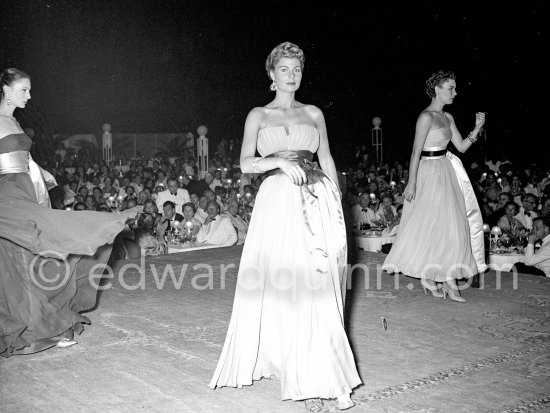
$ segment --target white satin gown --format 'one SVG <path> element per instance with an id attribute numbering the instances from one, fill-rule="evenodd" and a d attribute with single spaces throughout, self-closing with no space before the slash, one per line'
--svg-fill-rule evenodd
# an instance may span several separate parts
<path id="1" fill-rule="evenodd" d="M 332 180 L 318 169 L 308 171 L 308 185 L 296 186 L 284 173 L 275 174 L 265 179 L 258 193 L 241 259 L 232 313 L 224 346 L 216 369 L 210 384 L 211 388 L 226 386 L 241 387 L 264 377 L 280 377 L 282 399 L 333 398 L 349 392 L 361 383 L 344 326 L 344 308 L 347 250 L 345 226 L 338 189 Z M 288 131 L 282 126 L 264 128 L 259 132 L 257 148 L 263 157 L 286 150 L 315 153 L 319 146 L 319 131 L 310 125 L 300 124 L 291 127 Z"/>

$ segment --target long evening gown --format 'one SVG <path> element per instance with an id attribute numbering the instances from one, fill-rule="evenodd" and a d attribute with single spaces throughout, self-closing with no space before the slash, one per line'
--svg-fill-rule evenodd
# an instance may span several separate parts
<path id="1" fill-rule="evenodd" d="M 424 278 L 443 283 L 448 278 L 468 278 L 486 269 L 484 245 L 483 225 L 480 210 L 471 184 L 460 160 L 448 151 L 445 155 L 434 157 L 422 157 L 419 162 L 415 199 L 411 202 L 405 202 L 396 240 L 386 258 L 382 268 L 391 272 L 400 272 L 416 278 Z M 447 127 L 429 131 L 423 151 L 437 151 L 446 149 L 452 135 L 451 129 Z"/>
<path id="2" fill-rule="evenodd" d="M 136 215 L 133 210 L 119 215 L 97 212 L 54 210 L 48 207 L 49 201 L 40 170 L 30 157 L 29 152 L 32 141 L 25 133 L 8 135 L 0 139 L 0 356 L 8 357 L 14 354 L 27 354 L 37 352 L 53 346 L 63 337 L 71 338 L 74 332 L 81 333 L 83 323 L 89 323 L 89 319 L 78 313 L 93 307 L 96 301 L 98 278 L 91 279 L 90 270 L 95 264 L 102 263 L 106 264 L 111 252 L 111 244 L 116 236 L 124 227 L 127 217 Z M 93 271 L 99 275 L 103 271 Z"/>
<path id="3" fill-rule="evenodd" d="M 347 249 L 344 221 L 337 187 L 331 179 L 311 163 L 305 160 L 309 185 L 297 186 L 283 173 L 274 174 L 264 180 L 258 193 L 241 259 L 232 313 L 224 346 L 216 369 L 210 384 L 211 388 L 226 386 L 241 387 L 264 377 L 276 377 L 281 379 L 282 399 L 333 398 L 346 393 L 361 383 L 350 346 L 344 328 L 344 308 Z M 293 151 L 312 156 L 319 146 L 319 131 L 308 124 L 293 125 L 287 132 L 284 126 L 269 127 L 259 131 L 257 149 L 262 156 L 285 154 L 279 151 Z"/>

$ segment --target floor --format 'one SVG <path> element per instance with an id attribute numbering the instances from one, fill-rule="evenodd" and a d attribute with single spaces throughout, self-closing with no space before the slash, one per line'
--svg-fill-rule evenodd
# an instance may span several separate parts
<path id="1" fill-rule="evenodd" d="M 305 412 L 303 402 L 280 401 L 280 383 L 272 380 L 262 380 L 241 389 L 224 388 L 212 390 L 207 386 L 219 357 L 231 311 L 237 271 L 242 246 L 205 250 L 116 262 L 114 278 L 105 280 L 96 308 L 86 314 L 93 321 L 77 339 L 78 345 L 63 349 L 55 348 L 37 354 L 0 360 L 0 412 L 251 412 Z M 520 274 L 487 272 L 481 289 L 466 288 L 462 293 L 467 302 L 461 303 L 425 295 L 418 280 L 402 276 L 391 276 L 379 270 L 384 254 L 358 252 L 348 293 L 346 323 L 363 384 L 352 395 L 357 404 L 350 412 L 550 412 L 550 279 Z M 325 401 L 325 411 L 336 411 L 335 401 Z M 172 279 L 166 269 L 174 269 Z"/>

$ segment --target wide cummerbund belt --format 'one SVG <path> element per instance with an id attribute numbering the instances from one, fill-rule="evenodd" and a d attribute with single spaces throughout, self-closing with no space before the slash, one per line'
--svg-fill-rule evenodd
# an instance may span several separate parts
<path id="1" fill-rule="evenodd" d="M 29 172 L 29 151 L 11 151 L 13 152 L 1 153 L 0 156 L 0 174 L 21 173 Z"/>
<path id="2" fill-rule="evenodd" d="M 273 157 L 280 157 L 298 163 L 305 171 L 310 170 L 319 169 L 316 164 L 312 162 L 313 156 L 313 152 L 306 150 L 285 150 L 283 151 L 279 151 L 266 156 L 266 158 Z M 267 176 L 269 176 L 284 172 L 279 168 L 266 172 Z"/>
<path id="3" fill-rule="evenodd" d="M 435 157 L 442 156 L 446 155 L 447 150 L 445 149 L 441 150 L 431 151 L 424 151 L 424 149 L 421 153 L 421 156 L 426 157 Z"/>

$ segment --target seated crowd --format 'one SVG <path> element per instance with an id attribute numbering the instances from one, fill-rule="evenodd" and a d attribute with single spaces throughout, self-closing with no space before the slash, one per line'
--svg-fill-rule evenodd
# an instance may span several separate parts
<path id="1" fill-rule="evenodd" d="M 200 179 L 193 157 L 184 156 L 173 158 L 163 157 L 147 160 L 137 157 L 127 161 L 119 159 L 108 164 L 99 160 L 79 162 L 76 167 L 57 157 L 55 167 L 44 164 L 45 169 L 50 171 L 59 185 L 49 190 L 53 208 L 113 212 L 137 207 L 138 215 L 128 230 L 123 231 L 115 243 L 120 257 L 133 258 L 143 254 L 162 254 L 167 252 L 169 242 L 175 242 L 175 234 L 184 232 L 192 235 L 193 242 L 221 246 L 240 245 L 244 243 L 255 196 L 261 182 L 257 176 L 243 175 L 238 167 L 234 167 L 231 159 L 211 158 L 209 171 Z"/>
<path id="2" fill-rule="evenodd" d="M 472 162 L 467 168 L 469 176 L 474 188 L 486 228 L 498 227 L 506 239 L 522 242 L 525 249 L 525 265 L 516 266 L 519 271 L 550 276 L 550 237 L 548 237 L 550 213 L 550 173 L 547 168 L 537 164 L 514 165 L 505 157 L 498 161 Z M 408 163 L 399 161 L 374 163 L 369 161 L 369 156 L 364 147 L 357 149 L 354 163 L 345 172 L 346 191 L 343 202 L 349 206 L 348 227 L 359 230 L 388 225 L 398 225 L 404 201 L 403 194 L 408 178 Z"/>
<path id="3" fill-rule="evenodd" d="M 175 231 L 191 231 L 194 240 L 218 246 L 239 245 L 244 243 L 256 194 L 265 176 L 256 174 L 242 174 L 236 163 L 236 152 L 232 150 L 231 157 L 217 152 L 211 159 L 208 172 L 200 179 L 194 158 L 186 155 L 179 157 L 159 157 L 149 160 L 138 157 L 127 160 L 121 158 L 107 164 L 101 161 L 85 159 L 74 166 L 58 158 L 55 166 L 43 165 L 56 179 L 59 185 L 50 191 L 53 207 L 58 209 L 91 210 L 106 212 L 138 207 L 142 210 L 131 231 L 123 236 L 124 255 L 133 257 L 144 251 L 153 254 L 166 252 L 166 237 Z M 550 173 L 535 165 L 516 166 L 504 159 L 498 162 L 472 163 L 467 169 L 477 195 L 484 221 L 490 227 L 499 226 L 504 233 L 528 235 L 533 228 L 535 218 L 550 214 Z M 365 147 L 358 148 L 354 162 L 339 174 L 345 218 L 348 231 L 385 230 L 387 235 L 396 235 L 404 203 L 403 193 L 408 179 L 408 162 L 399 160 L 371 162 Z"/>

